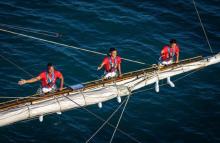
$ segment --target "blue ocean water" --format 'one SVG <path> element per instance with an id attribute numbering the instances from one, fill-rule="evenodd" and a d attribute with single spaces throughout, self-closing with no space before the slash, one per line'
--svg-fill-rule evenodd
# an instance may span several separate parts
<path id="1" fill-rule="evenodd" d="M 110 47 L 114 47 L 118 49 L 120 56 L 141 61 L 151 64 L 157 63 L 160 51 L 163 45 L 168 43 L 170 38 L 176 38 L 180 44 L 181 50 L 181 59 L 200 55 L 210 55 L 210 51 L 191 0 L 167 0 L 163 1 L 155 0 L 136 1 L 128 0 L 92 0 L 88 1 L 64 0 L 43 1 L 37 0 L 22 1 L 16 0 L 0 0 L 0 25 L 4 24 L 28 28 L 45 30 L 59 33 L 59 37 L 56 38 L 32 33 L 31 35 L 50 40 L 105 53 Z M 215 143 L 220 142 L 220 76 L 219 78 L 220 65 L 218 64 L 207 68 L 177 82 L 176 87 L 171 89 L 167 86 L 161 87 L 160 93 L 150 90 L 135 94 L 130 99 L 119 127 L 121 129 L 141 142 L 156 143 Z M 43 70 L 48 62 L 53 62 L 58 70 L 62 71 L 66 84 L 76 84 L 92 80 L 99 78 L 102 73 L 96 71 L 98 65 L 102 60 L 102 56 L 84 52 L 35 40 L 0 32 L 0 40 L 1 42 L 0 53 L 32 74 L 37 75 Z M 78 143 L 85 142 L 102 123 L 102 122 L 81 108 L 63 113 L 61 116 L 55 115 L 46 116 L 43 123 L 36 120 L 14 124 L 0 128 L 0 143 L 15 142 L 71 142 Z M 27 96 L 35 93 L 40 84 L 36 83 L 20 87 L 17 84 L 17 80 L 30 78 L 31 77 L 6 61 L 0 58 L 0 96 Z M 220 42 L 220 0 L 196 0 L 201 17 L 214 52 L 219 52 Z M 103 104 L 103 108 L 100 109 L 95 105 L 86 108 L 106 119 L 117 108 L 118 104 L 115 99 Z M 113 128 L 106 126 L 100 132 L 91 142 L 101 143 L 109 141 L 113 132 Z M 122 67 L 124 72 L 145 68 L 146 66 L 135 64 L 124 61 Z M 117 131 L 114 142 L 135 142 L 118 131 Z M 119 117 L 119 112 L 110 122 L 115 125 Z M 22 32 L 26 34 L 30 33 Z"/>

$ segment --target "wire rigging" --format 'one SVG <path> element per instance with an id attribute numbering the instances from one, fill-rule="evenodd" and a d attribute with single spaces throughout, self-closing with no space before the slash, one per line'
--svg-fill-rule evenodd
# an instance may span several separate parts
<path id="1" fill-rule="evenodd" d="M 105 119 L 104 119 L 100 116 L 94 113 L 83 106 L 82 106 L 67 96 L 64 96 L 75 104 L 77 105 L 82 109 L 83 109 L 89 113 L 94 116 L 101 121 L 106 122 L 110 127 L 115 128 L 113 129 L 117 128 L 112 124 L 108 122 L 107 123 Z M 135 138 L 130 135 L 122 130 L 118 128 L 115 130 L 117 130 L 128 137 L 134 141 L 138 143 L 140 143 L 140 141 L 139 141 Z"/>
<path id="2" fill-rule="evenodd" d="M 196 12 L 201 26 L 206 39 L 208 45 L 211 53 L 213 53 L 213 51 L 211 45 L 209 41 L 209 39 L 207 35 L 207 33 L 205 29 L 204 25 L 201 19 L 201 17 L 197 8 L 195 0 L 192 0 L 193 2 L 194 7 Z"/>
<path id="3" fill-rule="evenodd" d="M 51 37 L 57 38 L 61 35 L 59 33 L 47 31 L 45 30 L 41 30 L 37 29 L 29 28 L 18 26 L 11 25 L 5 24 L 0 24 L 1 28 L 2 27 L 13 29 L 22 31 L 30 33 L 33 33 L 46 36 Z"/>
<path id="4" fill-rule="evenodd" d="M 99 52 L 95 51 L 82 48 L 77 47 L 70 45 L 65 44 L 56 42 L 54 41 L 44 39 L 32 36 L 20 33 L 9 30 L 4 29 L 0 28 L 0 31 L 8 33 L 15 35 L 21 36 L 24 37 L 33 39 L 45 42 L 52 44 L 53 44 L 66 47 L 74 49 L 79 50 L 86 52 L 95 54 L 105 56 L 107 55 L 104 53 Z M 124 57 L 120 58 L 126 61 L 135 63 L 143 65 L 146 65 L 146 63 L 135 60 L 127 59 L 129 58 L 122 58 Z"/>
<path id="5" fill-rule="evenodd" d="M 121 120 L 126 107 L 128 102 L 130 98 L 130 94 L 131 95 L 130 93 L 127 97 L 126 101 L 120 116 L 117 123 L 116 128 L 115 128 L 110 140 L 110 143 L 112 143 L 113 140 L 118 127 Z"/>
<path id="6" fill-rule="evenodd" d="M 0 54 L 0 57 L 4 60 L 13 65 L 18 69 L 22 71 L 28 75 L 28 76 L 33 77 L 34 77 L 31 73 L 25 70 L 25 69 L 18 65 L 14 62 L 12 61 Z"/>
<path id="7" fill-rule="evenodd" d="M 88 138 L 90 139 L 87 139 L 86 143 L 88 143 L 91 139 L 95 137 L 100 130 L 105 126 L 116 113 L 121 107 L 125 102 L 127 100 L 123 100 L 121 104 L 117 107 L 118 108 L 114 110 L 114 111 L 102 125 L 91 135 L 92 136 Z"/>

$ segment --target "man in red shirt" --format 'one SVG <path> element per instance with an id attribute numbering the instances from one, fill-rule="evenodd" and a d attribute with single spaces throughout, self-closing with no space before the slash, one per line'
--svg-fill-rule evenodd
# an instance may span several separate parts
<path id="1" fill-rule="evenodd" d="M 161 52 L 161 55 L 159 65 L 166 65 L 164 66 L 172 64 L 174 61 L 174 57 L 175 59 L 175 63 L 178 63 L 179 61 L 179 55 L 180 49 L 178 45 L 176 40 L 175 39 L 171 39 L 170 41 L 170 45 L 168 45 L 164 46 Z M 175 84 L 171 81 L 170 77 L 167 77 L 167 85 L 168 83 L 171 87 L 175 87 Z M 156 81 L 155 88 L 157 93 L 158 91 L 159 93 L 159 81 Z"/>
<path id="2" fill-rule="evenodd" d="M 164 65 L 168 65 L 173 63 L 174 61 L 174 56 L 175 58 L 175 63 L 178 63 L 179 61 L 179 54 L 180 50 L 176 40 L 175 39 L 171 39 L 170 41 L 170 45 L 168 45 L 164 46 L 161 52 L 161 58 L 160 56 L 161 64 Z"/>
<path id="3" fill-rule="evenodd" d="M 21 80 L 17 83 L 20 85 L 23 85 L 29 83 L 33 83 L 38 81 L 41 80 L 41 92 L 39 93 L 45 93 L 50 92 L 56 90 L 56 79 L 59 78 L 61 80 L 60 85 L 59 91 L 63 90 L 64 79 L 61 73 L 61 72 L 58 71 L 54 69 L 54 65 L 53 67 L 52 63 L 48 63 L 47 67 L 47 71 L 44 71 L 37 76 L 37 77 L 27 80 Z"/>
<path id="4" fill-rule="evenodd" d="M 105 57 L 103 61 L 100 66 L 99 66 L 97 70 L 99 70 L 103 68 L 103 67 L 105 68 L 104 77 L 104 78 L 108 78 L 117 77 L 117 76 L 121 77 L 121 57 L 119 56 L 117 56 L 117 50 L 114 48 L 110 48 L 109 53 L 109 55 Z"/>

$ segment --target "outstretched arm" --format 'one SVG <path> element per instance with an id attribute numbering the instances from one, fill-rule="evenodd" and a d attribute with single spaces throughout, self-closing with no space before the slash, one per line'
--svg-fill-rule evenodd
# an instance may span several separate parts
<path id="1" fill-rule="evenodd" d="M 103 63 L 99 66 L 98 66 L 97 70 L 99 70 L 103 68 L 104 64 L 104 62 L 101 62 Z"/>
<path id="2" fill-rule="evenodd" d="M 23 85 L 29 83 L 33 83 L 38 81 L 41 80 L 41 77 L 39 76 L 36 77 L 31 79 L 25 80 L 23 79 L 18 82 L 19 85 Z"/>

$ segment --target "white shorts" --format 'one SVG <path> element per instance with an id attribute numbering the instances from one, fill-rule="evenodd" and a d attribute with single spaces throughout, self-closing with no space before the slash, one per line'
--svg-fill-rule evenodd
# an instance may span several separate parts
<path id="1" fill-rule="evenodd" d="M 51 92 L 53 89 L 54 88 L 49 88 L 43 87 L 42 90 L 43 93 Z"/>
<path id="2" fill-rule="evenodd" d="M 115 72 L 110 72 L 104 73 L 104 78 L 106 79 L 110 78 L 117 77 L 118 73 L 117 75 L 117 72 L 113 71 Z"/>
<path id="3" fill-rule="evenodd" d="M 173 62 L 172 58 L 171 60 L 166 61 L 162 61 L 158 64 L 161 65 L 169 65 L 173 63 Z"/>
<path id="4" fill-rule="evenodd" d="M 54 91 L 56 90 L 56 86 L 54 86 L 50 88 L 46 87 L 39 88 L 37 92 L 38 94 L 42 94 Z"/>

